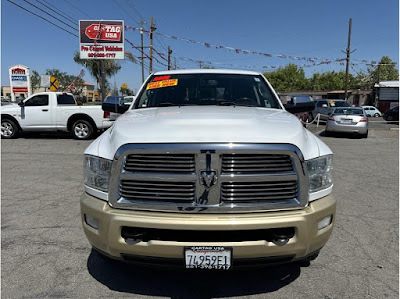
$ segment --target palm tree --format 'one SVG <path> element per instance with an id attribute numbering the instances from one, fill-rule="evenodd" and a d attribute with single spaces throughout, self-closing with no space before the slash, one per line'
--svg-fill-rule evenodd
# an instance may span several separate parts
<path id="1" fill-rule="evenodd" d="M 85 67 L 89 72 L 97 81 L 97 86 L 98 90 L 101 90 L 101 79 L 100 60 L 85 59 L 81 59 L 78 51 L 76 51 L 74 55 L 74 61 L 79 64 Z M 109 78 L 115 75 L 121 68 L 120 64 L 114 60 L 110 60 L 106 59 L 108 60 L 104 60 L 104 70 L 106 78 Z M 132 53 L 128 51 L 125 51 L 125 55 L 126 59 L 132 62 L 136 63 L 136 59 Z"/>

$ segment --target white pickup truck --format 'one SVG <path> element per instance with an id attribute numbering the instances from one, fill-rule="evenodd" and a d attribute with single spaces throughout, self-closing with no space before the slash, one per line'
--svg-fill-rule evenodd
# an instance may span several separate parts
<path id="1" fill-rule="evenodd" d="M 7 105 L 1 107 L 1 138 L 13 138 L 17 137 L 20 131 L 64 131 L 71 132 L 73 137 L 77 139 L 88 139 L 97 131 L 109 128 L 113 123 L 109 118 L 110 113 L 103 111 L 100 106 L 78 106 L 72 94 L 59 92 L 44 92 L 37 93 L 17 104 Z"/>
<path id="2" fill-rule="evenodd" d="M 296 116 L 288 112 L 296 113 L 314 110 L 314 103 L 297 103 L 284 107 L 264 76 L 256 72 L 225 70 L 179 70 L 155 73 L 146 80 L 130 108 L 116 120 L 114 125 L 86 148 L 84 161 L 85 191 L 81 199 L 81 219 L 86 236 L 95 250 L 113 258 L 140 263 L 153 263 L 184 268 L 221 269 L 314 259 L 331 235 L 335 218 L 336 202 L 332 194 L 332 150 L 304 127 Z"/>

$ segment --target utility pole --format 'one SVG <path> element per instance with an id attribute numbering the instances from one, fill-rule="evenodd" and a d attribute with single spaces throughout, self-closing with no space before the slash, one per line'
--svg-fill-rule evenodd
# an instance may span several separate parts
<path id="1" fill-rule="evenodd" d="M 150 32 L 150 57 L 149 72 L 152 73 L 153 71 L 153 33 L 156 29 L 156 28 L 153 22 L 153 17 L 151 17 Z"/>
<path id="2" fill-rule="evenodd" d="M 141 66 L 142 80 L 142 84 L 144 81 L 144 56 L 143 39 L 143 20 L 141 20 L 140 26 L 141 42 Z"/>
<path id="3" fill-rule="evenodd" d="M 104 63 L 104 59 L 102 59 L 100 60 L 101 70 L 101 96 L 102 94 L 101 103 L 102 101 L 102 104 L 106 97 L 106 91 L 105 80 Z"/>
<path id="4" fill-rule="evenodd" d="M 381 68 L 380 66 L 381 66 L 379 62 L 378 65 L 378 72 L 377 81 L 378 85 L 380 81 Z"/>
<path id="5" fill-rule="evenodd" d="M 344 99 L 347 100 L 348 84 L 349 65 L 350 59 L 351 50 L 350 52 L 351 35 L 351 32 L 352 20 L 350 17 L 349 22 L 348 41 L 346 52 L 347 56 L 346 61 L 346 65 L 345 84 L 345 92 Z"/>
<path id="6" fill-rule="evenodd" d="M 172 69 L 171 68 L 171 57 L 172 51 L 169 45 L 168 47 L 168 70 Z"/>
<path id="7" fill-rule="evenodd" d="M 202 66 L 202 61 L 199 61 L 199 67 L 201 70 Z"/>
<path id="8" fill-rule="evenodd" d="M 176 70 L 177 69 L 176 58 L 174 58 L 174 70 Z"/>

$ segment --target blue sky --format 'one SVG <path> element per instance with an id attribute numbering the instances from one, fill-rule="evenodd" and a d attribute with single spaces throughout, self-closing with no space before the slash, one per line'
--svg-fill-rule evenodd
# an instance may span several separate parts
<path id="1" fill-rule="evenodd" d="M 199 64 L 189 59 L 211 62 L 214 67 L 223 68 L 255 70 L 261 72 L 290 63 L 301 65 L 308 64 L 307 61 L 240 53 L 223 49 L 208 48 L 202 45 L 171 39 L 163 35 L 171 35 L 217 45 L 278 55 L 287 55 L 325 59 L 346 58 L 341 51 L 347 48 L 348 19 L 352 18 L 352 35 L 351 48 L 357 50 L 352 54 L 351 59 L 375 61 L 386 55 L 398 63 L 399 56 L 399 8 L 398 1 L 391 0 L 373 1 L 368 0 L 346 1 L 340 0 L 330 1 L 326 0 L 304 1 L 289 0 L 273 1 L 245 1 L 241 0 L 223 1 L 193 1 L 173 0 L 167 1 L 109 0 L 105 1 L 85 0 L 26 0 L 47 11 L 74 27 L 74 25 L 42 6 L 39 1 L 76 20 L 94 19 L 125 20 L 125 25 L 137 27 L 142 16 L 146 22 L 145 26 L 149 27 L 150 17 L 153 16 L 157 27 L 154 44 L 156 50 L 166 55 L 168 44 L 171 48 L 179 68 L 198 68 Z M 46 69 L 56 68 L 71 74 L 78 74 L 81 67 L 73 61 L 73 53 L 79 49 L 79 39 L 30 14 L 7 1 L 3 0 L 1 4 L 1 71 L 2 85 L 9 85 L 8 67 L 15 64 L 23 64 L 43 75 Z M 128 61 L 120 61 L 122 70 L 109 81 L 119 87 L 125 82 L 131 89 L 137 90 L 141 83 L 141 66 Z M 345 66 L 334 63 L 326 65 L 304 67 L 306 75 L 311 76 L 314 72 L 336 71 L 345 70 Z M 21 0 L 12 1 L 34 12 L 71 31 L 75 31 Z M 140 46 L 140 34 L 136 31 L 126 31 L 126 38 L 135 44 Z M 363 63 L 350 68 L 351 73 L 367 69 Z M 139 52 L 126 43 L 124 48 L 139 57 Z M 88 82 L 96 83 L 87 71 L 83 79 Z M 164 70 L 165 66 L 154 63 L 154 70 Z M 150 42 L 145 35 L 145 46 Z M 271 67 L 266 70 L 263 66 Z"/>

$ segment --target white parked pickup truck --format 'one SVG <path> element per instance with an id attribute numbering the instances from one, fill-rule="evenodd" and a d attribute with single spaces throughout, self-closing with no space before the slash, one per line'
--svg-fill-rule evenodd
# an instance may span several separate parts
<path id="1" fill-rule="evenodd" d="M 78 106 L 72 94 L 59 92 L 44 92 L 35 94 L 19 103 L 11 105 L 2 106 L 1 111 L 1 138 L 13 138 L 17 137 L 20 131 L 64 131 L 71 132 L 73 137 L 77 139 L 88 139 L 97 131 L 109 128 L 113 123 L 109 118 L 110 113 L 103 111 L 100 106 Z"/>
<path id="2" fill-rule="evenodd" d="M 86 149 L 84 159 L 85 191 L 81 199 L 81 220 L 86 235 L 94 249 L 107 256 L 129 262 L 150 263 L 193 269 L 217 269 L 224 270 L 244 266 L 269 264 L 314 259 L 331 235 L 335 218 L 336 202 L 332 194 L 332 150 L 304 127 L 297 117 L 291 114 L 314 110 L 314 103 L 293 103 L 289 106 L 283 106 L 275 92 L 264 76 L 256 72 L 208 69 L 168 71 L 152 74 L 144 83 L 131 107 L 116 120 L 113 126 L 98 138 Z"/>

